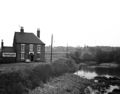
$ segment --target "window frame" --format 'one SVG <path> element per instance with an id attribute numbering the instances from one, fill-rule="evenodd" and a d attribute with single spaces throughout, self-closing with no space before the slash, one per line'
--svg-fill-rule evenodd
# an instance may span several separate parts
<path id="1" fill-rule="evenodd" d="M 21 44 L 21 53 L 25 53 L 25 44 Z"/>
<path id="2" fill-rule="evenodd" d="M 40 53 L 41 51 L 41 45 L 37 45 L 37 53 Z"/>
<path id="3" fill-rule="evenodd" d="M 33 52 L 34 46 L 33 44 L 29 44 L 29 52 Z"/>

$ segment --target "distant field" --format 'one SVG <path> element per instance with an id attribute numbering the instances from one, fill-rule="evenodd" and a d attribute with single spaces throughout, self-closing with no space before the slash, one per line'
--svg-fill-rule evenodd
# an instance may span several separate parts
<path id="1" fill-rule="evenodd" d="M 58 59 L 66 56 L 66 52 L 55 52 L 57 53 L 54 52 L 52 56 L 53 61 L 54 61 Z M 45 56 L 46 62 L 50 62 L 50 59 L 51 53 L 46 53 Z"/>
<path id="2" fill-rule="evenodd" d="M 62 57 L 65 57 L 66 56 L 66 52 L 71 53 L 69 52 L 73 52 L 77 49 L 74 47 L 70 47 L 70 45 L 67 49 L 67 47 L 59 46 L 57 47 L 53 47 L 53 61 L 54 61 Z M 46 62 L 50 62 L 50 57 L 51 47 L 50 46 L 46 46 L 45 51 L 46 53 L 45 54 Z"/>

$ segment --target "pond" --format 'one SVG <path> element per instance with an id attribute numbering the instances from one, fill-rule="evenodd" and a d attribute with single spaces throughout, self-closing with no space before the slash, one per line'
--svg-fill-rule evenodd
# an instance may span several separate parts
<path id="1" fill-rule="evenodd" d="M 75 73 L 75 74 L 80 76 L 81 77 L 92 80 L 94 80 L 95 84 L 96 82 L 96 87 L 99 87 L 99 89 L 97 88 L 96 90 L 94 87 L 94 89 L 90 86 L 86 88 L 90 90 L 89 91 L 91 90 L 91 92 L 96 92 L 96 91 L 102 94 L 120 94 L 120 67 L 118 66 L 112 67 L 114 66 L 105 67 L 107 66 L 91 66 L 83 65 L 85 66 L 80 66 L 80 70 L 76 72 Z M 93 94 L 97 94 L 95 93 L 90 93 Z M 113 93 L 114 92 L 116 93 Z"/>

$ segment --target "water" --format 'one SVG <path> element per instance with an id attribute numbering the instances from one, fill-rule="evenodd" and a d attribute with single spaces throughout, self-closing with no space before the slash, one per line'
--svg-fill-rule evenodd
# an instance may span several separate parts
<path id="1" fill-rule="evenodd" d="M 85 66 L 81 66 L 79 71 L 75 72 L 75 74 L 80 76 L 81 77 L 88 79 L 94 79 L 94 83 L 95 81 L 97 84 L 101 78 L 104 82 L 104 80 L 107 79 L 105 82 L 108 86 L 109 83 L 109 88 L 105 88 L 105 92 L 101 94 L 108 94 L 108 93 L 113 91 L 115 89 L 120 89 L 119 86 L 120 88 L 120 83 L 119 84 L 115 84 L 117 83 L 117 80 L 120 82 L 120 80 L 116 79 L 115 77 L 118 77 L 119 79 L 120 75 L 120 67 L 119 66 L 117 67 L 97 67 Z M 102 77 L 100 78 L 99 79 L 99 80 L 96 80 L 95 77 Z M 92 92 L 93 92 L 97 91 L 93 89 Z M 113 82 L 115 83 L 111 83 L 111 81 Z M 95 94 L 97 93 L 92 93 Z M 113 78 L 115 79 L 112 79 Z"/>
<path id="2" fill-rule="evenodd" d="M 110 88 L 108 89 L 106 89 L 106 93 L 103 94 L 107 94 L 111 92 L 115 89 L 119 89 L 119 87 L 117 86 L 110 85 Z"/>
<path id="3" fill-rule="evenodd" d="M 120 78 L 120 66 L 114 67 L 110 66 L 112 67 L 108 67 L 102 66 L 103 67 L 94 66 L 90 66 L 84 65 L 86 66 L 80 66 L 80 70 L 77 72 L 83 76 L 87 77 L 91 76 L 89 77 L 93 76 L 92 77 L 96 76 L 101 75 L 108 77 L 115 76 Z M 84 74 L 85 74 L 85 75 L 84 76 Z M 89 79 L 89 78 L 88 77 L 88 79 Z"/>
<path id="4" fill-rule="evenodd" d="M 94 79 L 94 77 L 99 76 L 108 77 L 106 78 L 114 77 L 114 76 L 106 74 L 104 74 L 100 75 L 95 72 L 96 71 L 91 72 L 91 71 L 80 70 L 76 72 L 73 74 L 79 75 L 81 77 L 88 79 Z"/>
<path id="5" fill-rule="evenodd" d="M 93 79 L 95 77 L 99 75 L 95 72 L 92 72 L 81 70 L 77 72 L 75 72 L 75 74 L 80 76 L 81 77 L 89 79 Z"/>

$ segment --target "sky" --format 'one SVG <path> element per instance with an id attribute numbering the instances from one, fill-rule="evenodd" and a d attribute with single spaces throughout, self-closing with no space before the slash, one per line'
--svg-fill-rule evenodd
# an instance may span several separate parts
<path id="1" fill-rule="evenodd" d="M 40 36 L 42 41 L 48 46 L 51 44 L 51 36 L 53 33 L 53 46 L 74 46 L 74 47 L 78 46 L 82 46 L 86 45 L 91 46 L 120 46 L 120 0 L 0 0 L 0 40 L 4 39 L 4 45 L 7 46 L 12 46 L 14 33 L 16 31 L 20 31 L 20 26 L 24 27 L 25 32 L 32 32 L 36 35 L 37 28 L 40 28 L 41 33 Z"/>

